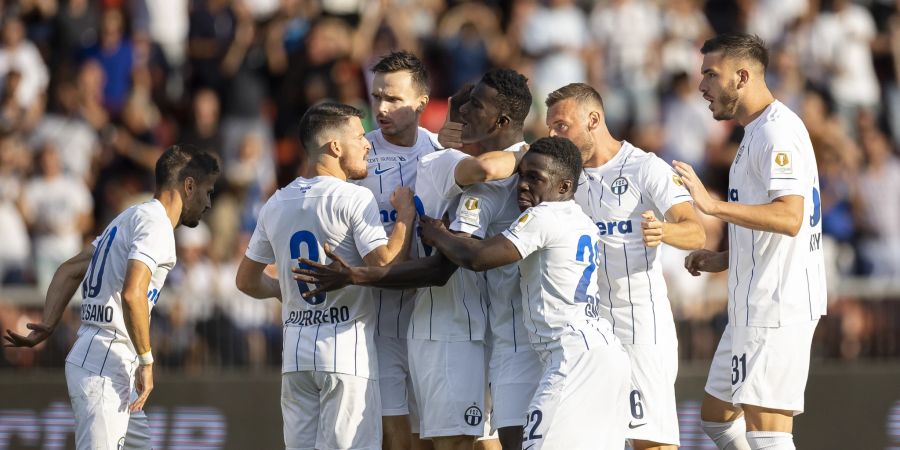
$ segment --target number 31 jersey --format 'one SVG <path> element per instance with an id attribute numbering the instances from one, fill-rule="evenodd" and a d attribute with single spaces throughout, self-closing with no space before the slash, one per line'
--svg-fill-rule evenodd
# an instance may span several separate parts
<path id="1" fill-rule="evenodd" d="M 82 282 L 81 326 L 76 340 L 65 362 L 76 365 L 96 374 L 110 377 L 114 382 L 130 385 L 137 357 L 132 341 L 126 330 L 122 305 L 122 295 L 128 260 L 139 260 L 151 270 L 151 277 L 147 295 L 148 305 L 151 310 L 159 298 L 159 293 L 170 270 L 175 267 L 176 259 L 173 227 L 164 207 L 157 199 L 128 208 L 117 216 L 93 242 L 94 249 L 90 264 Z"/>
<path id="2" fill-rule="evenodd" d="M 282 315 L 284 328 L 283 349 L 283 373 L 298 371 L 317 371 L 349 374 L 372 379 L 377 379 L 377 360 L 375 356 L 374 335 L 376 308 L 369 289 L 353 285 L 307 299 L 300 295 L 314 286 L 293 280 L 292 268 L 298 266 L 297 258 L 301 257 L 327 264 L 323 247 L 326 243 L 351 266 L 364 265 L 363 257 L 378 247 L 388 243 L 380 218 L 376 200 L 368 189 L 330 177 L 318 177 L 307 179 L 301 177 L 274 194 L 263 207 L 246 253 L 247 257 L 260 263 L 276 265 L 283 303 Z"/>

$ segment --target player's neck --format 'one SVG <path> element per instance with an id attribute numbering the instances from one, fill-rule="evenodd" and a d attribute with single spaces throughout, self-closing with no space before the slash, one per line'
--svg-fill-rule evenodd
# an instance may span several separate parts
<path id="1" fill-rule="evenodd" d="M 476 143 L 485 151 L 503 150 L 513 145 L 524 141 L 523 131 L 519 129 L 502 132 Z"/>
<path id="2" fill-rule="evenodd" d="M 775 99 L 767 87 L 763 87 L 759 92 L 749 95 L 739 107 L 734 119 L 743 127 L 745 127 L 761 115 Z"/>
<path id="3" fill-rule="evenodd" d="M 338 167 L 332 167 L 332 165 L 326 164 L 320 161 L 319 161 L 308 168 L 304 174 L 304 178 L 313 178 L 321 176 L 335 177 L 343 181 L 347 181 L 347 177 L 343 170 Z"/>
<path id="4" fill-rule="evenodd" d="M 154 195 L 154 199 L 158 200 L 162 204 L 173 227 L 173 229 L 179 225 L 181 213 L 183 208 L 183 203 L 180 194 L 175 189 L 168 189 Z"/>
<path id="5" fill-rule="evenodd" d="M 601 134 L 595 141 L 594 151 L 591 157 L 583 163 L 584 168 L 596 168 L 602 166 L 614 158 L 618 153 L 622 146 L 622 142 L 615 139 L 608 133 Z"/>
<path id="6" fill-rule="evenodd" d="M 416 145 L 418 134 L 418 127 L 416 126 L 408 129 L 400 133 L 388 136 L 382 132 L 382 135 L 387 142 L 396 146 L 403 147 L 412 147 Z"/>

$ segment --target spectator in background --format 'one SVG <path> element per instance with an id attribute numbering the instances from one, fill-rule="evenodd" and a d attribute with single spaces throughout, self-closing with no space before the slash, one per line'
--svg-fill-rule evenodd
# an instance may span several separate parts
<path id="1" fill-rule="evenodd" d="M 9 283 L 21 283 L 25 281 L 25 274 L 30 257 L 31 247 L 25 222 L 21 214 L 19 202 L 22 193 L 24 176 L 30 165 L 30 156 L 23 143 L 13 136 L 0 137 L 0 235 L 4 241 L 0 247 L 0 286 Z"/>
<path id="2" fill-rule="evenodd" d="M 889 142 L 883 133 L 875 128 L 862 131 L 862 145 L 865 163 L 859 178 L 859 194 L 862 200 L 862 213 L 859 217 L 863 233 L 860 245 L 862 256 L 866 264 L 866 273 L 879 277 L 887 277 L 900 280 L 900 219 L 900 160 L 893 152 Z"/>
<path id="3" fill-rule="evenodd" d="M 40 54 L 34 44 L 25 39 L 25 30 L 24 25 L 19 17 L 12 13 L 0 19 L 0 71 L 0 80 L 4 79 L 12 71 L 18 72 L 21 76 L 21 81 L 16 92 L 16 98 L 23 109 L 28 110 L 37 105 L 41 105 L 45 91 L 49 82 L 48 70 Z"/>
<path id="4" fill-rule="evenodd" d="M 109 7 L 102 12 L 100 24 L 100 37 L 98 42 L 94 45 L 85 49 L 82 54 L 82 60 L 93 60 L 98 62 L 103 70 L 105 82 L 103 86 L 104 105 L 109 112 L 116 115 L 121 111 L 131 89 L 132 73 L 134 66 L 134 56 L 132 46 L 125 34 L 126 30 L 125 18 L 121 10 Z"/>
<path id="5" fill-rule="evenodd" d="M 189 17 L 188 0 L 143 0 L 147 8 L 149 22 L 147 31 L 153 43 L 160 47 L 165 57 L 166 62 L 170 67 L 181 68 L 185 61 L 188 34 L 189 30 Z"/>
<path id="6" fill-rule="evenodd" d="M 58 12 L 53 21 L 54 32 L 52 41 L 53 50 L 50 54 L 50 64 L 54 69 L 54 76 L 75 69 L 80 52 L 85 48 L 93 47 L 99 39 L 99 11 L 95 2 L 90 0 L 70 0 L 61 2 Z"/>
<path id="7" fill-rule="evenodd" d="M 219 98 L 214 90 L 207 88 L 201 88 L 193 95 L 191 122 L 181 134 L 178 140 L 182 143 L 196 146 L 213 154 L 220 155 L 222 140 L 219 123 L 220 115 L 220 105 Z"/>
<path id="8" fill-rule="evenodd" d="M 236 24 L 236 18 L 228 0 L 207 0 L 191 2 L 189 17 L 188 46 L 187 52 L 189 88 L 209 87 L 218 91 L 222 89 L 220 69 L 220 63 L 227 51 L 234 36 Z"/>
<path id="9" fill-rule="evenodd" d="M 36 157 L 40 175 L 28 181 L 23 192 L 22 206 L 23 216 L 34 238 L 34 258 L 36 278 L 39 290 L 44 294 L 58 266 L 81 251 L 83 246 L 83 236 L 91 227 L 93 200 L 82 179 L 64 174 L 58 149 L 51 143 L 46 143 Z"/>
<path id="10" fill-rule="evenodd" d="M 430 72 L 439 77 L 441 71 L 446 71 L 444 78 L 446 92 L 457 92 L 466 83 L 475 82 L 499 59 L 506 43 L 500 27 L 500 22 L 496 12 L 484 4 L 473 2 L 461 3 L 447 11 L 440 20 L 437 37 L 442 56 L 446 62 L 438 71 Z"/>
<path id="11" fill-rule="evenodd" d="M 3 81 L 2 91 L 0 89 L 0 135 L 12 134 L 21 132 L 25 127 L 26 109 L 17 101 L 17 93 L 21 84 L 21 74 L 17 71 L 13 70 L 8 73 Z"/>
<path id="12" fill-rule="evenodd" d="M 662 116 L 664 139 L 661 157 L 666 161 L 676 160 L 687 162 L 702 171 L 706 161 L 706 151 L 709 143 L 714 140 L 719 141 L 723 140 L 725 134 L 722 125 L 710 116 L 707 103 L 696 89 L 697 83 L 685 73 L 675 74 L 671 82 L 671 94 L 663 100 Z"/>
<path id="13" fill-rule="evenodd" d="M 708 38 L 712 36 L 712 30 L 706 17 L 703 13 L 700 0 L 671 0 L 664 3 L 665 7 L 661 23 L 664 37 L 664 41 L 661 53 L 661 67 L 663 79 L 669 79 L 679 73 L 694 74 L 698 72 L 702 59 L 696 50 Z"/>

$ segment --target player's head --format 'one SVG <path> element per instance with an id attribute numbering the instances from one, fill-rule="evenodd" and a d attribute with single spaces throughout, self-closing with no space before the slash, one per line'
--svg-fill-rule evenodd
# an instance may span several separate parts
<path id="1" fill-rule="evenodd" d="M 302 117 L 299 125 L 301 142 L 306 150 L 312 164 L 321 164 L 339 168 L 348 179 L 364 179 L 367 174 L 367 157 L 370 147 L 361 120 L 363 112 L 349 105 L 334 103 L 320 103 L 310 108 Z"/>
<path id="2" fill-rule="evenodd" d="M 573 83 L 562 87 L 550 93 L 545 102 L 547 109 L 546 124 L 548 128 L 550 137 L 560 136 L 571 140 L 581 152 L 583 160 L 589 159 L 592 155 L 596 140 L 594 132 L 599 131 L 607 133 L 604 118 L 604 113 L 602 97 L 593 87 L 584 83 Z"/>
<path id="3" fill-rule="evenodd" d="M 526 77 L 511 69 L 492 69 L 485 74 L 472 90 L 469 101 L 459 106 L 463 125 L 462 138 L 463 143 L 472 143 L 479 142 L 502 131 L 510 130 L 521 131 L 531 105 L 532 97 L 528 86 Z"/>
<path id="4" fill-rule="evenodd" d="M 182 200 L 182 209 L 178 223 L 190 227 L 197 226 L 203 213 L 211 207 L 211 195 L 220 171 L 218 160 L 211 154 L 191 146 L 173 145 L 166 150 L 157 161 L 155 169 L 156 191 L 157 196 L 167 190 L 177 190 Z"/>
<path id="5" fill-rule="evenodd" d="M 710 102 L 709 108 L 716 120 L 729 120 L 735 117 L 745 96 L 753 93 L 755 89 L 765 88 L 764 76 L 768 63 L 768 52 L 763 42 L 758 36 L 740 33 L 726 33 L 707 40 L 701 48 L 701 52 L 704 56 L 701 68 L 702 77 L 699 88 L 706 100 Z"/>
<path id="6" fill-rule="evenodd" d="M 564 137 L 547 137 L 539 139 L 531 144 L 528 151 L 521 161 L 517 170 L 519 177 L 517 185 L 518 195 L 517 200 L 521 211 L 546 201 L 562 201 L 571 199 L 575 193 L 579 176 L 582 170 L 582 159 L 580 153 L 574 143 Z"/>
<path id="7" fill-rule="evenodd" d="M 397 135 L 418 126 L 418 118 L 424 110 L 429 100 L 429 82 L 427 73 L 421 60 L 408 51 L 397 51 L 389 54 L 380 59 L 372 69 L 374 76 L 372 88 L 372 110 L 382 133 L 388 136 Z"/>

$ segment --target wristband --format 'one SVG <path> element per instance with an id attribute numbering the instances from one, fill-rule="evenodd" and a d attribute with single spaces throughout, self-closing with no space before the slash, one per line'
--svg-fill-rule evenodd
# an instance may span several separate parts
<path id="1" fill-rule="evenodd" d="M 149 351 L 143 354 L 139 355 L 138 356 L 138 360 L 140 365 L 149 365 L 153 364 L 154 360 L 151 351 Z"/>

